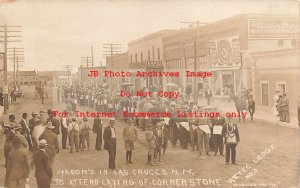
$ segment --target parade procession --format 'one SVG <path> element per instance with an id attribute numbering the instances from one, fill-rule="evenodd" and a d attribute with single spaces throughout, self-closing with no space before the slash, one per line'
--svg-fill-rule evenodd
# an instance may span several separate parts
<path id="1" fill-rule="evenodd" d="M 293 1 L 263 1 L 259 3 L 230 1 L 226 4 L 212 1 L 177 1 L 171 2 L 139 1 L 82 1 L 0 2 L 0 16 L 6 19 L 0 21 L 0 146 L 0 188 L 70 188 L 79 187 L 94 188 L 159 187 L 163 188 L 176 187 L 299 187 L 300 95 L 298 84 L 300 80 L 300 27 L 299 12 Z M 151 9 L 153 14 L 145 14 Z M 237 5 L 240 9 L 232 10 Z"/>

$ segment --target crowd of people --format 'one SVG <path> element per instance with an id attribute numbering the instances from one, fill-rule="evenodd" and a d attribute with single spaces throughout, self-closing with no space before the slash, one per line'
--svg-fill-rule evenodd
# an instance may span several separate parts
<path id="1" fill-rule="evenodd" d="M 117 117 L 109 120 L 109 125 L 110 129 L 105 129 L 103 136 L 104 142 L 108 143 L 104 140 L 110 140 L 108 145 L 104 145 L 104 149 L 108 150 L 110 162 L 108 168 L 115 169 L 114 159 L 115 157 L 115 136 L 114 125 L 116 120 L 126 122 L 129 126 L 123 134 L 126 150 L 126 163 L 132 163 L 131 157 L 134 146 L 134 142 L 137 138 L 137 130 L 145 131 L 145 138 L 148 148 L 148 156 L 147 163 L 150 165 L 156 165 L 153 161 L 161 161 L 165 156 L 168 143 L 169 141 L 174 148 L 179 144 L 180 148 L 185 149 L 189 148 L 193 151 L 198 151 L 199 155 L 208 154 L 212 151 L 216 157 L 218 152 L 223 156 L 223 146 L 229 137 L 231 144 L 239 142 L 238 127 L 231 121 L 232 119 L 224 116 L 216 117 L 207 116 L 202 118 L 190 117 L 178 117 L 177 114 L 178 111 L 185 113 L 196 111 L 214 112 L 217 110 L 209 106 L 199 106 L 187 100 L 182 100 L 170 101 L 156 96 L 154 91 L 153 97 L 120 97 L 119 93 L 103 89 L 72 87 L 58 89 L 58 101 L 64 101 L 67 105 L 67 111 L 71 111 L 71 116 L 74 116 L 76 110 L 78 105 L 91 108 L 96 111 L 105 111 L 109 112 L 116 111 Z M 167 118 L 157 117 L 141 117 L 127 118 L 121 115 L 123 111 L 138 112 L 171 112 L 172 116 Z M 97 135 L 95 148 L 101 151 L 102 137 L 102 118 L 95 117 L 92 131 Z M 236 165 L 235 156 L 235 148 L 226 147 L 226 164 L 229 163 L 230 150 L 232 154 L 231 162 Z M 76 151 L 80 148 L 74 141 L 75 145 Z M 75 125 L 74 129 L 79 130 L 79 126 Z M 227 129 L 221 128 L 228 124 Z M 77 131 L 79 136 L 80 137 L 80 131 Z M 234 137 L 232 140 L 230 136 Z"/>
<path id="2" fill-rule="evenodd" d="M 286 93 L 281 93 L 278 91 L 276 91 L 274 97 L 273 96 L 274 103 L 273 110 L 273 114 L 279 117 L 279 121 L 283 122 L 290 123 L 289 106 L 289 100 Z"/>
<path id="3" fill-rule="evenodd" d="M 180 100 L 170 101 L 156 96 L 155 94 L 151 97 L 120 97 L 118 93 L 103 89 L 98 89 L 74 87 L 65 87 L 59 89 L 57 93 L 57 100 L 61 103 L 64 108 L 64 112 L 70 114 L 67 116 L 57 117 L 52 109 L 48 109 L 47 112 L 41 111 L 32 113 L 32 118 L 28 121 L 28 114 L 24 112 L 20 122 L 16 121 L 15 115 L 11 114 L 9 117 L 9 122 L 3 124 L 3 132 L 6 136 L 6 140 L 4 145 L 6 174 L 5 179 L 5 187 L 24 187 L 29 174 L 30 169 L 34 167 L 37 186 L 43 188 L 50 187 L 53 175 L 53 167 L 56 155 L 60 152 L 60 148 L 67 150 L 71 153 L 79 152 L 83 150 L 91 150 L 90 135 L 92 132 L 96 135 L 95 150 L 107 150 L 109 156 L 108 169 L 118 170 L 115 163 L 116 156 L 117 136 L 115 126 L 116 121 L 126 125 L 123 130 L 122 137 L 125 147 L 125 160 L 126 164 L 133 164 L 133 152 L 139 131 L 143 133 L 148 152 L 145 160 L 148 165 L 155 165 L 164 160 L 169 142 L 173 148 L 178 147 L 182 149 L 189 149 L 193 152 L 198 152 L 199 156 L 204 155 L 224 156 L 224 143 L 225 145 L 225 164 L 236 164 L 236 146 L 239 142 L 240 138 L 237 124 L 233 122 L 231 117 L 219 116 L 210 116 L 211 112 L 216 112 L 217 110 L 209 106 L 199 106 L 186 100 Z M 98 111 L 104 111 L 108 112 L 117 111 L 117 116 L 109 118 L 108 125 L 104 125 L 106 121 L 100 117 L 95 117 L 91 120 L 86 117 L 80 118 L 76 117 L 75 113 L 78 107 L 77 105 Z M 171 112 L 172 117 L 142 117 L 126 118 L 122 117 L 122 111 L 141 112 Z M 200 111 L 207 112 L 204 117 L 178 117 L 177 112 L 187 113 Z M 61 145 L 58 141 L 58 137 L 61 133 Z M 27 158 L 32 155 L 31 161 Z"/>

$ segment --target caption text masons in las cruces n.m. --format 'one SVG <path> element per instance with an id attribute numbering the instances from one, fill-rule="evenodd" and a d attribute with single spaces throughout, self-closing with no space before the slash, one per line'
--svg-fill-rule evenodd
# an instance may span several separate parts
<path id="1" fill-rule="evenodd" d="M 222 186 L 220 178 L 206 178 L 196 177 L 191 169 L 124 169 L 112 172 L 104 169 L 61 169 L 56 171 L 56 178 L 53 179 L 56 186 L 67 187 L 106 187 L 110 188 L 140 186 L 141 187 L 189 187 L 212 187 L 210 186 L 218 187 Z"/>

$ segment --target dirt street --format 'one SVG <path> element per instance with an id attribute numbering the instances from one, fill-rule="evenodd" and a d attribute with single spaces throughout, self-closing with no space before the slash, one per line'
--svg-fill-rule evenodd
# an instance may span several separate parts
<path id="1" fill-rule="evenodd" d="M 139 138 L 135 145 L 135 149 L 133 152 L 133 164 L 125 164 L 125 154 L 124 143 L 122 137 L 122 131 L 125 125 L 124 121 L 117 121 L 116 125 L 117 135 L 117 152 L 116 163 L 119 171 L 107 170 L 108 164 L 108 155 L 107 151 L 96 151 L 94 148 L 96 135 L 91 132 L 91 151 L 86 150 L 70 154 L 68 150 L 61 150 L 56 157 L 53 169 L 54 174 L 52 187 L 104 187 L 108 188 L 123 187 L 229 187 L 238 186 L 249 187 L 253 186 L 266 187 L 290 187 L 298 185 L 297 178 L 299 181 L 300 170 L 299 155 L 300 157 L 299 143 L 299 138 L 300 134 L 299 130 L 257 122 L 243 124 L 243 123 L 238 124 L 240 133 L 241 141 L 237 147 L 237 161 L 238 165 L 225 165 L 225 158 L 221 156 L 203 156 L 199 157 L 198 153 L 180 149 L 178 143 L 176 148 L 173 148 L 169 142 L 165 160 L 164 158 L 163 162 L 156 162 L 158 166 L 148 166 L 144 132 L 138 131 Z M 55 102 L 50 93 L 50 97 L 43 106 L 38 98 L 24 104 L 20 98 L 19 103 L 11 106 L 15 113 L 18 121 L 20 120 L 22 112 L 28 112 L 37 111 L 44 109 L 52 108 L 56 110 L 63 110 L 64 104 Z M 2 186 L 5 172 L 4 166 L 3 146 L 1 150 L 0 188 Z M 30 187 L 36 187 L 34 175 L 34 169 L 30 173 Z M 2 146 L 4 142 L 5 138 L 2 134 L 0 141 Z M 90 109 L 78 107 L 80 111 L 90 110 Z M 108 125 L 107 120 L 104 120 L 104 126 Z M 93 119 L 89 119 L 88 123 L 92 124 Z M 61 135 L 59 135 L 60 148 L 61 146 Z M 7 121 L 7 114 L 2 119 Z"/>

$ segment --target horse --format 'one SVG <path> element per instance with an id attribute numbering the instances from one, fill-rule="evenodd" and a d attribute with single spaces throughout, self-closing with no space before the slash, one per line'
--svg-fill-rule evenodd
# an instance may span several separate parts
<path id="1" fill-rule="evenodd" d="M 237 112 L 239 112 L 241 115 L 243 111 L 246 111 L 247 107 L 246 99 L 245 101 L 244 98 L 236 96 L 235 94 L 233 97 L 233 101 L 234 101 Z M 239 123 L 241 119 L 241 118 L 240 116 L 239 119 Z M 243 120 L 245 124 L 245 119 L 243 119 Z"/>

